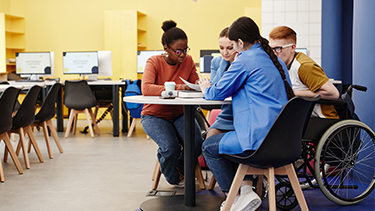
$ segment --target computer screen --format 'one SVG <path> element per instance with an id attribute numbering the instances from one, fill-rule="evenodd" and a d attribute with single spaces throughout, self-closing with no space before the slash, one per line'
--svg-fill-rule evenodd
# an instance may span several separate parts
<path id="1" fill-rule="evenodd" d="M 295 52 L 296 51 L 297 52 L 301 52 L 305 54 L 305 55 L 309 55 L 308 54 L 307 48 L 296 48 Z"/>
<path id="2" fill-rule="evenodd" d="M 216 57 L 219 56 L 221 56 L 220 51 L 216 49 L 217 50 L 200 50 L 200 61 L 199 68 L 200 72 L 210 73 L 211 69 L 211 60 Z"/>
<path id="3" fill-rule="evenodd" d="M 32 75 L 37 77 L 42 76 L 53 76 L 54 72 L 54 53 L 52 52 L 16 52 L 16 74 L 20 74 L 22 78 L 23 77 L 28 77 Z"/>
<path id="4" fill-rule="evenodd" d="M 139 73 L 143 73 L 145 68 L 146 63 L 149 57 L 156 55 L 160 55 L 164 53 L 164 51 L 162 50 L 146 50 L 144 51 L 138 51 L 137 58 L 137 72 Z"/>
<path id="5" fill-rule="evenodd" d="M 97 76 L 112 76 L 112 60 L 111 51 L 98 51 L 98 55 L 99 71 Z"/>
<path id="6" fill-rule="evenodd" d="M 98 51 L 82 51 L 80 52 L 63 52 L 63 73 L 66 74 L 76 74 L 83 75 L 98 74 L 98 69 L 99 64 L 98 57 Z"/>

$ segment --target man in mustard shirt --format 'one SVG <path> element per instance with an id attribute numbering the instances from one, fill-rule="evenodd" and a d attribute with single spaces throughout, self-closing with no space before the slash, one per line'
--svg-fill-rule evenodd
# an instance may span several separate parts
<path id="1" fill-rule="evenodd" d="M 286 26 L 280 26 L 273 28 L 269 35 L 269 46 L 273 49 L 275 54 L 284 61 L 288 69 L 294 93 L 299 96 L 313 97 L 319 94 L 324 99 L 339 99 L 339 93 L 335 86 L 330 82 L 323 69 L 312 59 L 306 55 L 300 52 L 295 52 L 296 48 L 296 32 L 292 29 Z M 316 104 L 312 116 L 315 116 L 323 118 L 333 118 L 338 119 L 338 115 L 333 105 Z"/>

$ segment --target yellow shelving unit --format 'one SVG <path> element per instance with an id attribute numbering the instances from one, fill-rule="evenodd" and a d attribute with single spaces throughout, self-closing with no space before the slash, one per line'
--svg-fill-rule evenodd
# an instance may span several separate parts
<path id="1" fill-rule="evenodd" d="M 147 50 L 147 15 L 136 10 L 111 10 L 109 11 L 105 11 L 104 18 L 104 24 L 105 50 L 109 50 L 112 51 L 112 59 L 113 77 L 119 78 L 136 79 L 138 78 L 137 71 L 137 50 Z"/>
<path id="2" fill-rule="evenodd" d="M 0 49 L 0 80 L 6 80 L 6 76 L 7 72 L 12 72 L 15 68 L 15 62 L 9 62 L 10 59 L 15 59 L 15 52 L 21 52 L 25 50 L 25 21 L 24 17 L 16 16 L 3 13 L 0 13 L 0 46 L 2 46 L 2 49 Z"/>

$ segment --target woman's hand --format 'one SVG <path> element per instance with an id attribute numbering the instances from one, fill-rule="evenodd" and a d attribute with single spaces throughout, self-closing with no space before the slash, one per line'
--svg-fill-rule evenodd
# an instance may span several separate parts
<path id="1" fill-rule="evenodd" d="M 205 93 L 206 88 L 210 87 L 211 85 L 208 78 L 202 78 L 200 79 L 199 79 L 198 83 L 203 94 Z"/>
<path id="2" fill-rule="evenodd" d="M 181 84 L 180 89 L 181 90 L 190 90 L 192 89 L 185 84 Z"/>

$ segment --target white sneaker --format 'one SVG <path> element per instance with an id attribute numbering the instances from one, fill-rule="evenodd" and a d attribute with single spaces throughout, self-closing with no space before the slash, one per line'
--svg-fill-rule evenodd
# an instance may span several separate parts
<path id="1" fill-rule="evenodd" d="M 235 211 L 232 209 L 234 206 L 234 204 L 238 201 L 239 195 L 237 195 L 234 200 L 233 205 L 232 203 L 232 208 L 229 210 L 231 211 Z M 224 200 L 221 204 L 219 211 L 223 211 L 222 210 L 224 207 L 226 200 Z"/>
<path id="2" fill-rule="evenodd" d="M 262 201 L 261 200 L 259 196 L 254 192 L 252 186 L 249 185 L 241 187 L 241 189 L 239 197 L 236 203 L 233 204 L 231 211 L 254 211 L 260 206 Z"/>
<path id="3" fill-rule="evenodd" d="M 177 188 L 184 188 L 185 186 L 185 179 L 184 178 L 178 182 L 178 184 L 173 185 Z"/>

